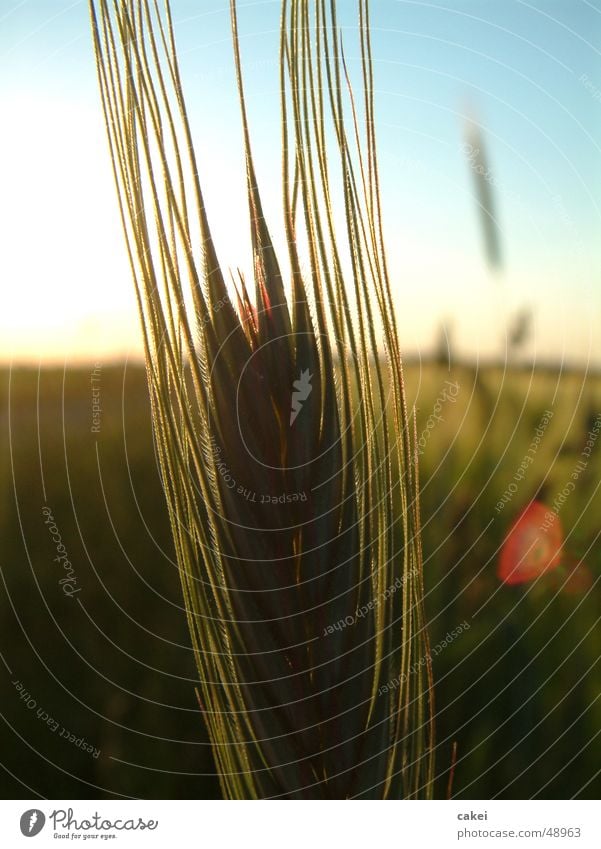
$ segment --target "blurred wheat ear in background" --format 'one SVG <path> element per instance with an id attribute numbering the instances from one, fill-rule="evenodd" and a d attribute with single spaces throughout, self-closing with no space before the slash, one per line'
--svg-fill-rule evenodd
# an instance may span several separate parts
<path id="1" fill-rule="evenodd" d="M 284 256 L 277 256 L 263 212 L 253 161 L 242 76 L 235 3 L 230 8 L 243 131 L 254 282 L 251 288 L 242 274 L 227 284 L 211 236 L 185 103 L 169 4 L 140 0 L 90 1 L 100 88 L 124 231 L 139 305 L 156 439 L 199 679 L 200 700 L 225 796 L 236 798 L 423 798 L 432 795 L 434 738 L 431 670 L 424 616 L 416 444 L 413 422 L 406 411 L 400 353 L 383 242 L 374 120 L 372 65 L 368 3 L 359 0 L 360 86 L 354 96 L 333 1 L 283 0 L 280 61 Z"/>

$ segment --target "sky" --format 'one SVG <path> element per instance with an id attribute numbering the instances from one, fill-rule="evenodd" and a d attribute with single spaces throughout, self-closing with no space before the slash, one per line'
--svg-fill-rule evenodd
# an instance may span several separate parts
<path id="1" fill-rule="evenodd" d="M 403 351 L 428 355 L 444 323 L 459 354 L 485 359 L 502 356 L 510 317 L 523 308 L 533 311 L 534 331 L 524 355 L 535 359 L 601 364 L 601 0 L 441 0 L 371 0 L 377 126 L 386 237 Z M 0 316 L 0 361 L 55 362 L 139 356 L 141 345 L 132 287 L 121 234 L 96 81 L 86 2 L 65 0 L 0 0 L 0 104 L 3 119 L 0 140 L 0 277 L 3 289 Z M 248 247 L 240 123 L 235 92 L 227 0 L 171 0 L 174 24 L 204 192 L 220 257 L 226 267 L 248 264 Z M 269 218 L 282 218 L 279 197 L 278 0 L 239 3 L 239 26 L 254 149 Z M 467 115 L 478 121 L 485 144 L 503 255 L 503 267 L 495 273 L 486 265 L 474 183 L 464 146 Z M 355 0 L 338 1 L 350 69 L 357 63 Z"/>

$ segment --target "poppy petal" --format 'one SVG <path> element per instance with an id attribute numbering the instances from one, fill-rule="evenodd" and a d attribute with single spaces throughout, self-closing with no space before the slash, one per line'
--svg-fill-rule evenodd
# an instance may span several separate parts
<path id="1" fill-rule="evenodd" d="M 559 566 L 562 554 L 563 538 L 563 530 L 557 514 L 551 524 L 547 521 L 549 514 L 548 508 L 542 502 L 532 501 L 524 510 L 511 527 L 503 544 L 497 571 L 498 578 L 505 584 L 516 584 L 532 581 L 544 573 Z"/>

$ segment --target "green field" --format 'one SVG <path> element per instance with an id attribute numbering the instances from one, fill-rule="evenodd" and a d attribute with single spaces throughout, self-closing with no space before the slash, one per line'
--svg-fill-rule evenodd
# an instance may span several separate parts
<path id="1" fill-rule="evenodd" d="M 3 371 L 0 392 L 1 566 L 3 580 L 0 649 L 2 653 L 2 790 L 5 797 L 81 798 L 120 796 L 194 798 L 220 795 L 194 689 L 195 671 L 155 457 L 144 371 L 138 364 L 79 368 Z M 422 441 L 421 478 L 427 608 L 433 647 L 463 623 L 469 624 L 435 656 L 439 795 L 445 796 L 452 742 L 459 744 L 453 794 L 463 798 L 600 797 L 600 624 L 601 444 L 582 453 L 601 406 L 601 378 L 581 372 L 458 366 L 410 363 L 406 369 L 408 397 L 417 410 L 417 432 Z M 513 519 L 534 496 L 550 506 L 577 469 L 577 480 L 558 510 L 570 558 L 585 561 L 594 585 L 581 589 L 550 574 L 531 584 L 504 586 L 496 577 L 499 548 Z M 553 413 L 524 472 L 518 472 L 548 410 Z M 56 531 L 49 532 L 48 510 L 71 567 L 57 557 Z M 94 419 L 94 400 L 101 409 Z"/>

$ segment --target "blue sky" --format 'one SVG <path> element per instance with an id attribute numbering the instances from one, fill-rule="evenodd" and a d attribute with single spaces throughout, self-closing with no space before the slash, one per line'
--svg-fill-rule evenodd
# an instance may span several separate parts
<path id="1" fill-rule="evenodd" d="M 601 3 L 582 0 L 457 0 L 433 3 L 403 0 L 373 0 L 372 17 L 378 132 L 386 229 L 396 297 L 404 299 L 399 321 L 404 350 L 428 352 L 441 320 L 452 326 L 459 351 L 482 357 L 500 355 L 508 318 L 523 305 L 534 310 L 536 334 L 529 355 L 601 362 Z M 7 248 L 0 260 L 0 271 L 9 284 L 8 306 L 0 319 L 0 358 L 104 357 L 139 352 L 139 338 L 128 271 L 121 242 L 98 100 L 86 2 L 0 0 L 0 96 L 6 128 L 0 146 L 6 191 L 0 210 Z M 176 33 L 201 170 L 220 254 L 226 264 L 244 264 L 246 245 L 244 200 L 238 189 L 242 168 L 240 129 L 233 76 L 227 0 L 171 0 Z M 279 129 L 277 65 L 279 2 L 240 3 L 239 19 L 254 146 L 270 213 L 278 219 Z M 483 126 L 505 261 L 501 274 L 491 274 L 484 259 L 472 179 L 462 146 L 468 108 Z M 354 0 L 338 3 L 351 69 L 357 57 Z"/>

